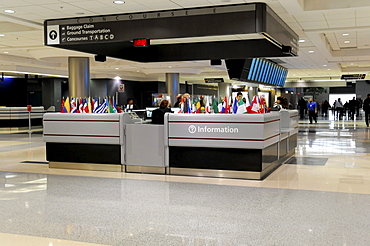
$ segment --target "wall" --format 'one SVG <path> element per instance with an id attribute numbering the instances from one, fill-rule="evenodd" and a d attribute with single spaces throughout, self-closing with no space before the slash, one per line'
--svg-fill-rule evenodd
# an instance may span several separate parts
<path id="1" fill-rule="evenodd" d="M 27 106 L 28 101 L 27 100 L 28 95 L 27 94 L 27 80 L 22 78 L 5 78 L 4 81 L 0 81 L 0 106 L 15 107 L 23 107 Z"/>
<path id="2" fill-rule="evenodd" d="M 363 100 L 367 98 L 367 94 L 370 94 L 370 81 L 357 81 L 356 84 L 356 93 L 357 97 L 359 97 Z"/>
<path id="3" fill-rule="evenodd" d="M 62 95 L 66 97 L 68 94 L 67 95 L 63 95 L 62 90 L 62 84 L 66 84 L 62 81 L 66 81 L 66 79 L 54 78 L 50 78 L 48 79 L 42 79 L 42 105 L 44 106 L 45 110 L 49 108 L 51 106 L 55 106 L 55 111 L 59 111 L 60 110 Z"/>

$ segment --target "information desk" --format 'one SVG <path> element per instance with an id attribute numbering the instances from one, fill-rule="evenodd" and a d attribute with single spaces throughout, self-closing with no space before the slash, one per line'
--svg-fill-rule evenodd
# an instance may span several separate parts
<path id="1" fill-rule="evenodd" d="M 31 126 L 41 126 L 44 112 L 44 108 L 45 107 L 42 106 L 38 107 L 32 107 L 31 113 L 27 111 L 27 107 L 0 107 L 0 126 L 3 127 L 28 127 L 29 125 L 29 117 L 31 117 Z"/>
<path id="2" fill-rule="evenodd" d="M 130 113 L 110 114 L 72 114 L 50 113 L 44 116 L 44 138 L 46 142 L 46 152 L 50 167 L 95 170 L 166 174 L 250 179 L 260 180 L 264 178 L 275 170 L 288 157 L 293 154 L 297 139 L 297 121 L 298 111 L 288 111 L 274 112 L 267 114 L 245 114 L 241 115 L 223 114 L 165 114 L 165 125 L 143 124 L 149 122 L 135 119 Z"/>
<path id="3" fill-rule="evenodd" d="M 169 174 L 204 176 L 237 178 L 256 179 L 262 179 L 268 175 L 280 165 L 278 152 L 280 137 L 280 114 L 277 112 L 266 114 L 245 114 L 241 115 L 221 114 L 208 115 L 196 114 L 189 115 L 185 114 L 168 114 L 165 128 L 168 132 L 168 158 Z"/>

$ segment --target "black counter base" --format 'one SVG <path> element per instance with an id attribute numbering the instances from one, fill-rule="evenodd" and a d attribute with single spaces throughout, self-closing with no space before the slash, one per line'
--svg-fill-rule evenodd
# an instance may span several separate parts
<path id="1" fill-rule="evenodd" d="M 294 154 L 294 150 L 288 151 L 286 149 L 285 155 L 278 157 L 278 142 L 264 149 L 246 149 L 214 148 L 177 147 L 169 147 L 169 169 L 168 174 L 175 175 L 182 175 L 206 177 L 229 178 L 243 179 L 262 180 L 271 174 L 275 170 L 290 156 Z"/>
<path id="2" fill-rule="evenodd" d="M 119 145 L 88 144 L 72 143 L 56 143 L 46 142 L 46 157 L 47 161 L 52 162 L 82 163 L 110 164 L 117 164 L 121 165 L 121 146 Z"/>

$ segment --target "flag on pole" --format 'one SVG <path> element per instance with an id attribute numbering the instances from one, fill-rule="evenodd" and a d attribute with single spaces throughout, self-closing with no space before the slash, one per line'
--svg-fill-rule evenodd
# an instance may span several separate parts
<path id="1" fill-rule="evenodd" d="M 99 99 L 100 98 L 96 97 L 95 96 L 94 101 L 92 109 L 92 112 L 96 111 L 95 110 L 99 105 Z"/>
<path id="2" fill-rule="evenodd" d="M 243 114 L 247 112 L 246 105 L 241 97 L 238 103 L 238 108 L 236 114 Z"/>
<path id="3" fill-rule="evenodd" d="M 87 106 L 87 113 L 92 113 L 92 106 L 93 106 L 91 102 L 91 98 L 89 96 Z"/>
<path id="4" fill-rule="evenodd" d="M 60 111 L 62 113 L 64 113 L 64 105 L 65 101 L 63 96 L 62 99 Z"/>
<path id="5" fill-rule="evenodd" d="M 83 104 L 84 106 L 83 99 L 81 98 L 77 99 L 76 101 L 78 108 L 76 112 L 77 113 L 84 113 L 83 110 Z"/>
<path id="6" fill-rule="evenodd" d="M 76 113 L 77 109 L 76 100 L 75 98 L 71 98 L 70 109 L 70 113 Z"/>
<path id="7" fill-rule="evenodd" d="M 89 113 L 89 105 L 90 99 L 89 98 L 85 98 L 84 100 L 84 104 L 83 107 L 84 113 Z M 90 105 L 91 107 L 91 104 Z"/>
<path id="8" fill-rule="evenodd" d="M 233 102 L 232 110 L 233 114 L 236 114 L 238 110 L 239 105 L 237 104 L 239 103 L 237 98 L 235 98 Z"/>
<path id="9" fill-rule="evenodd" d="M 187 112 L 185 112 L 191 114 L 192 112 L 192 108 L 190 99 L 188 96 L 187 101 L 187 107 L 188 105 Z"/>
<path id="10" fill-rule="evenodd" d="M 250 112 L 247 113 L 260 113 L 260 107 L 259 100 L 257 96 L 254 96 L 252 102 Z"/>
<path id="11" fill-rule="evenodd" d="M 221 113 L 225 113 L 225 114 L 229 113 L 230 107 L 228 103 L 228 100 L 226 96 L 225 96 L 222 104 L 222 108 Z"/>
<path id="12" fill-rule="evenodd" d="M 110 98 L 108 100 L 108 113 L 116 113 L 114 111 L 113 104 L 113 100 L 114 99 Z"/>
<path id="13" fill-rule="evenodd" d="M 105 113 L 107 108 L 107 102 L 106 104 L 107 99 L 105 98 L 103 102 L 97 107 L 93 110 L 96 111 L 93 113 Z"/>
<path id="14" fill-rule="evenodd" d="M 218 106 L 217 98 L 215 97 L 213 100 L 212 106 L 213 108 L 214 113 L 219 113 Z"/>
<path id="15" fill-rule="evenodd" d="M 64 105 L 63 108 L 63 112 L 66 113 L 70 113 L 71 111 L 70 106 L 69 97 L 67 97 L 63 105 Z"/>
<path id="16" fill-rule="evenodd" d="M 117 108 L 116 101 L 118 100 L 114 100 L 114 96 L 113 99 L 113 107 L 114 113 L 117 113 Z"/>

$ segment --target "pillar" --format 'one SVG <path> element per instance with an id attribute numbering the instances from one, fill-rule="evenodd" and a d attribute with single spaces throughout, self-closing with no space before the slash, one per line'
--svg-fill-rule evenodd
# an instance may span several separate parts
<path id="1" fill-rule="evenodd" d="M 170 96 L 171 101 L 170 104 L 173 105 L 176 101 L 176 97 L 179 93 L 180 92 L 179 73 L 166 73 L 166 80 L 167 94 L 171 95 Z"/>
<path id="2" fill-rule="evenodd" d="M 221 96 L 222 98 L 226 96 L 228 97 L 231 96 L 231 84 L 227 83 L 218 83 L 218 100 Z"/>
<path id="3" fill-rule="evenodd" d="M 254 96 L 258 96 L 258 87 L 249 87 L 248 94 L 249 100 L 251 104 L 252 101 Z"/>
<path id="4" fill-rule="evenodd" d="M 89 95 L 89 82 L 90 78 L 89 59 L 88 57 L 69 57 L 68 59 L 69 81 L 69 96 L 72 97 L 88 97 Z"/>

